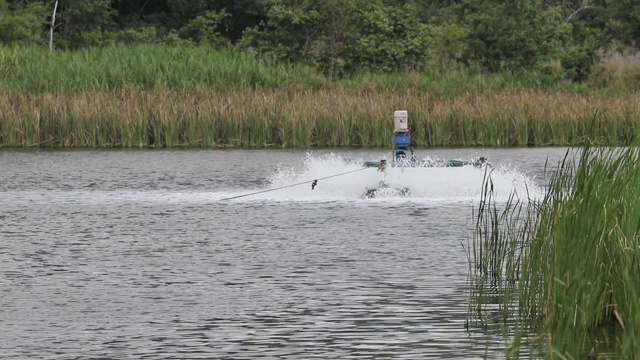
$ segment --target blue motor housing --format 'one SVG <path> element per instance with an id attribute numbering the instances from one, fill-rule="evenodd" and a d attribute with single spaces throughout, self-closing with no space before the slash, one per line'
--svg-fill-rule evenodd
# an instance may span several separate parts
<path id="1" fill-rule="evenodd" d="M 406 133 L 396 133 L 396 135 L 394 139 L 394 148 L 397 149 L 407 149 L 410 147 L 411 143 L 411 137 Z"/>

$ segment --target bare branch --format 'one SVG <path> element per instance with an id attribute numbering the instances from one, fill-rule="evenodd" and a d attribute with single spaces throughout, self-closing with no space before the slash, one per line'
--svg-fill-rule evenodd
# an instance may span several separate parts
<path id="1" fill-rule="evenodd" d="M 591 8 L 592 6 L 589 5 L 589 0 L 583 0 L 582 3 L 581 7 L 576 10 L 572 13 L 566 18 L 565 22 L 569 22 L 575 15 L 584 10 Z"/>
<path id="2" fill-rule="evenodd" d="M 575 17 L 575 15 L 583 10 L 591 8 L 592 6 L 585 5 L 585 6 L 578 9 L 571 14 L 566 20 L 566 22 L 569 22 L 574 15 Z"/>
<path id="3" fill-rule="evenodd" d="M 56 0 L 54 7 L 52 16 L 51 21 L 49 37 L 49 47 L 50 53 L 53 49 L 53 34 L 54 30 L 57 25 L 55 25 L 55 21 L 56 13 L 58 5 L 58 0 Z"/>

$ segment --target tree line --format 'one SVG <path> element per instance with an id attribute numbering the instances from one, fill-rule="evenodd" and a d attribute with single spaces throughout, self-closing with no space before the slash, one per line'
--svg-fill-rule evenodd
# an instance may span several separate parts
<path id="1" fill-rule="evenodd" d="M 492 72 L 530 70 L 550 71 L 550 64 L 555 63 L 564 76 L 578 82 L 586 79 L 601 50 L 638 49 L 640 36 L 640 1 L 632 0 L 215 0 L 0 0 L 0 44 L 6 46 L 41 45 L 63 50 L 100 46 L 143 43 L 188 46 L 231 47 L 264 55 L 286 62 L 310 64 L 331 77 L 340 77 L 361 71 L 390 72 L 401 70 L 427 71 L 438 64 L 457 63 Z"/>

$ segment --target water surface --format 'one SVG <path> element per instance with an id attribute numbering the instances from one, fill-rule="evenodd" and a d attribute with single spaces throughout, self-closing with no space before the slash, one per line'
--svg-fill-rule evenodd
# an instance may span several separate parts
<path id="1" fill-rule="evenodd" d="M 0 159 L 0 359 L 107 358 L 218 358 L 241 359 L 270 358 L 302 359 L 321 358 L 465 359 L 503 357 L 505 342 L 496 331 L 465 330 L 468 265 L 464 248 L 471 235 L 473 206 L 478 202 L 484 171 L 477 169 L 404 169 L 380 173 L 373 169 L 360 171 L 355 161 L 380 159 L 388 155 L 384 150 L 323 150 L 308 154 L 299 150 L 191 150 L 35 151 L 1 150 Z M 421 155 L 466 159 L 486 155 L 496 168 L 492 176 L 499 194 L 505 197 L 513 190 L 537 196 L 547 180 L 545 161 L 555 165 L 565 154 L 565 149 L 519 149 L 509 150 L 445 149 L 417 153 Z M 383 181 L 412 188 L 410 197 L 384 196 L 374 199 L 361 199 L 364 189 Z M 321 178 L 313 191 L 308 181 Z M 249 194 L 229 201 L 225 198 Z"/>

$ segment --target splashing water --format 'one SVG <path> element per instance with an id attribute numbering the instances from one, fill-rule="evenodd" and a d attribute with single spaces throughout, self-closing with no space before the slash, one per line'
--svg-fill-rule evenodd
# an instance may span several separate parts
<path id="1" fill-rule="evenodd" d="M 271 176 L 269 189 L 278 189 L 257 195 L 260 199 L 286 200 L 338 201 L 343 200 L 381 201 L 400 200 L 439 202 L 469 202 L 478 200 L 481 194 L 483 181 L 488 174 L 493 182 L 494 192 L 497 200 L 507 199 L 512 192 L 519 198 L 540 198 L 543 194 L 542 188 L 535 183 L 535 179 L 515 169 L 510 165 L 497 165 L 487 168 L 478 168 L 471 166 L 457 167 L 387 168 L 382 173 L 375 168 L 362 168 L 364 160 L 350 160 L 335 154 L 317 156 L 308 153 L 302 164 L 281 167 Z M 381 182 L 389 186 L 377 192 L 375 199 L 362 199 L 367 189 L 378 188 Z M 409 188 L 409 194 L 404 196 L 399 193 L 400 188 Z M 318 178 L 318 183 L 312 191 L 310 182 Z"/>

